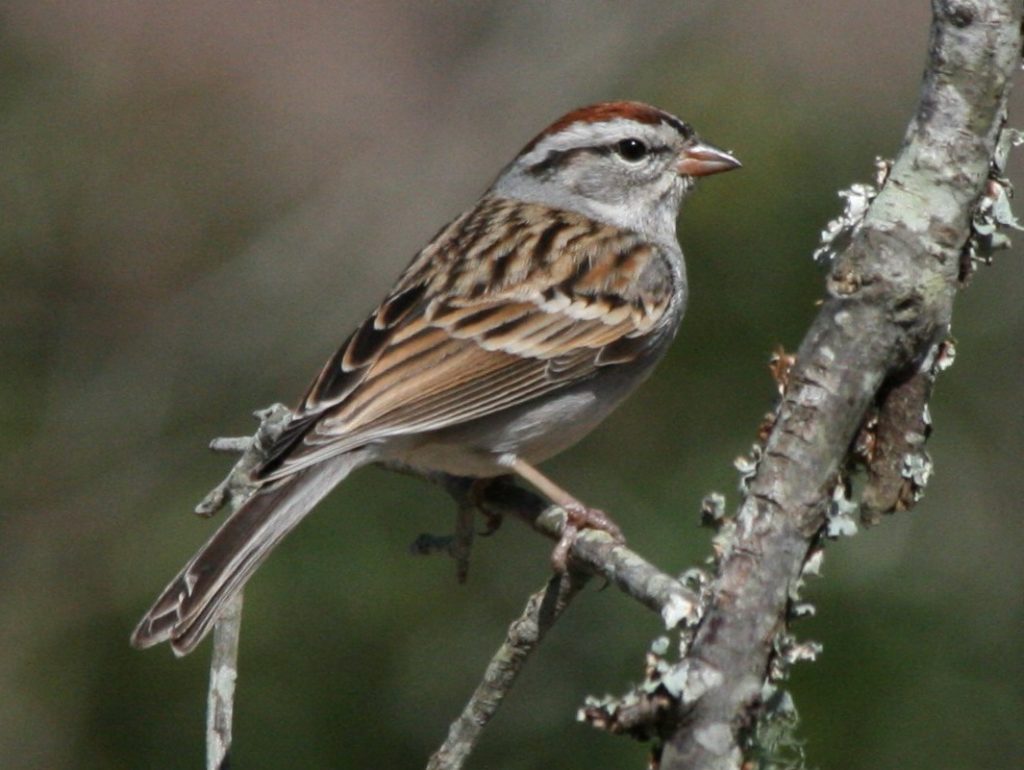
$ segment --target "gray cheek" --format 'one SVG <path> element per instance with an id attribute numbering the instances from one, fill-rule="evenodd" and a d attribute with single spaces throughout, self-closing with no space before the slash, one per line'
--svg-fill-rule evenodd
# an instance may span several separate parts
<path id="1" fill-rule="evenodd" d="M 616 205 L 626 202 L 635 186 L 633 182 L 623 175 L 624 169 L 602 163 L 596 166 L 591 165 L 583 169 L 576 169 L 577 175 L 574 181 L 574 188 L 577 193 L 591 200 L 598 201 L 605 204 Z"/>

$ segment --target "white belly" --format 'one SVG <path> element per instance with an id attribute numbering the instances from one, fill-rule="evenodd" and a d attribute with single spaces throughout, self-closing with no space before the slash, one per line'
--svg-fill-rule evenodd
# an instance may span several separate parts
<path id="1" fill-rule="evenodd" d="M 505 454 L 516 455 L 532 465 L 542 462 L 576 443 L 601 422 L 645 377 L 646 372 L 625 374 L 609 372 L 568 390 L 528 402 L 518 407 L 467 423 L 427 434 L 410 436 L 406 441 L 391 441 L 384 452 L 388 458 L 424 471 L 439 471 L 460 476 L 487 477 L 507 474 L 508 468 L 498 463 L 498 456 Z"/>

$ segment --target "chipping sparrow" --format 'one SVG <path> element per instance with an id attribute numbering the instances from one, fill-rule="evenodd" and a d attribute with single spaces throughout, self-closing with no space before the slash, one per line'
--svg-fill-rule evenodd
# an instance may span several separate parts
<path id="1" fill-rule="evenodd" d="M 541 474 L 534 465 L 567 448 L 591 430 L 649 374 L 673 338 L 685 306 L 688 285 L 675 228 L 680 202 L 698 177 L 739 167 L 736 158 L 700 141 L 687 123 L 648 104 L 612 101 L 574 110 L 537 135 L 503 171 L 479 202 L 443 229 L 411 262 L 380 306 L 365 320 L 320 372 L 256 476 L 261 488 L 220 527 L 167 588 L 134 631 L 132 644 L 144 648 L 168 639 L 179 656 L 191 651 L 211 628 L 224 601 L 239 590 L 276 544 L 337 484 L 356 468 L 374 461 L 472 478 L 516 473 L 567 510 L 569 521 L 555 561 L 561 561 L 578 527 L 618 528 L 600 512 L 586 507 Z"/>

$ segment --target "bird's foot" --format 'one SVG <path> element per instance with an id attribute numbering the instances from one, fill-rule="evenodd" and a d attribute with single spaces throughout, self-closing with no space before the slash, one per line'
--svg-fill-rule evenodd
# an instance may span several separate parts
<path id="1" fill-rule="evenodd" d="M 552 553 L 551 559 L 554 570 L 559 573 L 566 572 L 569 553 L 574 542 L 581 530 L 588 529 L 593 529 L 605 532 L 620 544 L 625 542 L 624 536 L 618 525 L 602 510 L 588 507 L 577 501 L 564 503 L 562 507 L 566 512 L 566 520 L 561 536 Z"/>

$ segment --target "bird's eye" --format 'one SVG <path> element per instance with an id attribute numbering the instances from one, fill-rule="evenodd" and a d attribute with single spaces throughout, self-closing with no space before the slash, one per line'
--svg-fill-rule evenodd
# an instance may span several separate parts
<path id="1" fill-rule="evenodd" d="M 647 155 L 649 150 L 647 145 L 641 140 L 634 138 L 629 138 L 619 141 L 615 146 L 616 152 L 624 159 L 631 162 L 637 162 L 643 159 Z"/>

